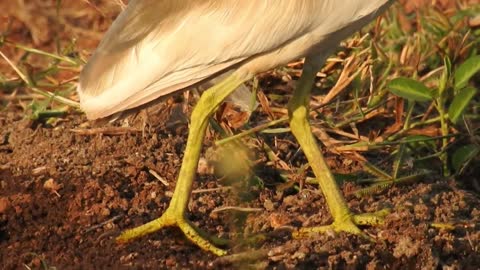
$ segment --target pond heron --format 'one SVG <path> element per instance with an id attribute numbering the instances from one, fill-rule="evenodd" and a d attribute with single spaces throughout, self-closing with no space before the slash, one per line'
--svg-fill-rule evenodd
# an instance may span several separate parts
<path id="1" fill-rule="evenodd" d="M 131 0 L 126 8 L 115 20 L 81 73 L 78 88 L 81 107 L 89 119 L 103 118 L 119 112 L 135 108 L 172 93 L 185 90 L 222 75 L 221 81 L 203 93 L 191 115 L 190 130 L 182 164 L 173 196 L 168 209 L 157 219 L 121 234 L 116 240 L 123 242 L 154 232 L 166 226 L 178 226 L 189 239 L 203 249 L 218 255 L 227 254 L 215 241 L 186 219 L 186 211 L 209 118 L 226 97 L 238 87 L 255 75 L 305 56 L 303 71 L 288 105 L 289 124 L 292 132 L 302 149 L 319 183 L 334 221 L 331 225 L 300 229 L 296 234 L 303 235 L 328 229 L 364 235 L 357 225 L 376 223 L 374 215 L 363 214 L 355 215 L 351 213 L 324 159 L 311 130 L 308 119 L 309 97 L 317 72 L 341 41 L 377 17 L 395 1 L 391 0 L 183 0 Z"/>

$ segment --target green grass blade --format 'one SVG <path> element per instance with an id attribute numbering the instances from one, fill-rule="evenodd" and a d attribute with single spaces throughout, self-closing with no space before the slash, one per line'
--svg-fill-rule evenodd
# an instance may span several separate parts
<path id="1" fill-rule="evenodd" d="M 375 176 L 379 178 L 388 179 L 392 179 L 392 176 L 382 170 L 374 165 L 368 162 L 365 162 L 364 166 L 364 170 L 370 174 Z"/>
<path id="2" fill-rule="evenodd" d="M 360 189 L 354 192 L 355 197 L 360 197 L 369 196 L 373 194 L 378 193 L 387 189 L 393 186 L 394 185 L 400 185 L 410 183 L 416 181 L 417 181 L 427 175 L 426 173 L 418 173 L 416 174 L 402 177 L 394 179 L 389 179 L 379 183 L 370 186 L 365 188 Z"/>

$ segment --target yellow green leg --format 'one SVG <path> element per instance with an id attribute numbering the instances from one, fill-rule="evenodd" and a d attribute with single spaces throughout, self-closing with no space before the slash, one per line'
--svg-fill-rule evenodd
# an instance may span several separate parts
<path id="1" fill-rule="evenodd" d="M 245 81 L 248 79 L 234 73 L 221 82 L 204 92 L 192 113 L 190 130 L 184 155 L 183 161 L 172 199 L 168 208 L 161 217 L 138 227 L 123 232 L 117 239 L 118 242 L 126 242 L 135 238 L 149 234 L 168 226 L 178 226 L 186 236 L 190 240 L 204 250 L 209 251 L 219 256 L 225 255 L 226 251 L 222 250 L 210 242 L 215 240 L 209 237 L 199 229 L 186 219 L 185 215 L 200 155 L 202 145 L 208 123 L 209 117 L 226 97 Z"/>
<path id="2" fill-rule="evenodd" d="M 371 214 L 353 215 L 350 211 L 334 178 L 328 167 L 313 135 L 308 121 L 310 93 L 313 86 L 316 74 L 323 62 L 324 57 L 308 58 L 305 61 L 303 72 L 291 99 L 288 106 L 291 131 L 298 141 L 319 183 L 334 221 L 332 225 L 310 228 L 303 228 L 293 234 L 296 237 L 305 236 L 313 233 L 324 232 L 328 230 L 333 230 L 338 232 L 342 231 L 363 236 L 367 236 L 356 226 L 369 224 L 373 225 L 381 223 L 382 219 L 381 215 Z"/>

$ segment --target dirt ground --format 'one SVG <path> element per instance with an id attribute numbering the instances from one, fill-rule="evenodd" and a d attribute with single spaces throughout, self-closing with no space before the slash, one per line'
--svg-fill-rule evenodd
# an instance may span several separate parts
<path id="1" fill-rule="evenodd" d="M 9 102 L 0 111 L 0 269 L 109 269 L 125 268 L 146 269 L 203 269 L 207 268 L 278 269 L 478 269 L 480 265 L 480 196 L 454 180 L 431 177 L 408 185 L 394 186 L 383 192 L 362 198 L 348 194 L 359 186 L 349 183 L 344 184 L 343 189 L 350 207 L 355 213 L 372 212 L 387 208 L 393 209 L 382 226 L 363 228 L 373 241 L 347 234 L 322 234 L 308 239 L 291 239 L 291 228 L 329 224 L 331 218 L 321 193 L 315 185 L 305 185 L 298 191 L 278 188 L 279 176 L 257 145 L 251 147 L 257 152 L 255 172 L 266 181 L 265 186 L 231 184 L 208 172 L 197 175 L 188 215 L 191 221 L 211 234 L 233 239 L 235 244 L 228 248 L 230 256 L 218 258 L 189 243 L 176 228 L 166 229 L 127 244 L 119 245 L 113 240 L 120 232 L 159 217 L 168 206 L 181 163 L 188 127 L 186 121 L 178 121 L 178 111 L 182 111 L 184 104 L 173 100 L 167 104 L 159 105 L 143 126 L 132 120 L 133 128 L 118 124 L 110 128 L 88 123 L 84 115 L 73 111 L 52 123 L 28 120 L 20 103 Z M 98 41 L 98 34 L 85 30 L 94 27 L 104 30 L 118 10 L 105 7 L 105 1 L 91 1 L 105 13 L 100 14 L 82 0 L 75 4 L 65 1 L 62 7 L 68 12 L 77 11 L 79 23 L 64 22 L 60 37 L 66 38 L 72 30 L 80 36 L 77 46 L 90 51 Z M 51 48 L 53 40 L 44 30 L 32 35 L 29 25 L 13 12 L 8 19 L 15 27 L 9 38 L 28 41 L 40 48 Z M 291 135 L 285 134 L 277 138 L 265 136 L 264 140 L 275 141 L 275 150 L 281 157 L 299 149 Z M 35 7 L 35 1 L 25 1 L 30 10 L 41 9 L 36 27 L 47 27 L 55 1 Z M 341 156 L 325 153 L 334 172 L 351 172 L 358 168 L 345 162 Z M 203 158 L 210 162 L 213 142 L 217 135 L 210 131 L 205 142 Z M 9 66 L 2 62 L 0 71 L 4 74 L 13 74 Z M 264 233 L 254 241 L 242 241 L 242 237 Z M 2 1 L 0 8 L 18 10 Z M 305 160 L 300 154 L 296 162 L 301 165 Z M 90 129 L 91 133 L 74 131 Z M 186 115 L 192 109 L 188 105 Z"/>

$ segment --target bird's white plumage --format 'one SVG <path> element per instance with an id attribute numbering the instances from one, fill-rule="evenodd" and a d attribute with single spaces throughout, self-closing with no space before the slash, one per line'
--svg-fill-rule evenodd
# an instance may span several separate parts
<path id="1" fill-rule="evenodd" d="M 329 45 L 325 39 L 342 39 L 362 26 L 354 23 L 365 17 L 371 16 L 381 8 L 386 6 L 392 0 L 192 0 L 132 0 L 127 8 L 116 20 L 81 74 L 78 90 L 82 108 L 90 119 L 102 118 L 121 111 L 139 106 L 157 98 L 188 87 L 225 71 L 236 65 L 246 73 L 258 73 L 321 49 L 317 44 Z M 336 32 L 347 29 L 341 36 L 335 37 Z M 323 48 L 326 52 L 332 48 Z M 336 46 L 335 42 L 331 42 L 332 46 Z"/>

